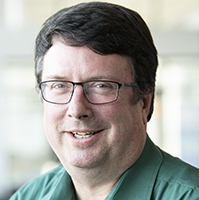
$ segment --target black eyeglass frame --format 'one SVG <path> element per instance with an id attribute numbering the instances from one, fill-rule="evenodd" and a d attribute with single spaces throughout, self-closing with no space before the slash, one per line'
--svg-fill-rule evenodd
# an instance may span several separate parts
<path id="1" fill-rule="evenodd" d="M 60 105 L 67 104 L 71 101 L 74 91 L 75 86 L 77 85 L 81 85 L 83 89 L 84 93 L 85 96 L 89 103 L 97 105 L 106 104 L 108 104 L 114 102 L 118 99 L 119 94 L 119 90 L 122 86 L 133 87 L 138 87 L 138 83 L 134 82 L 130 83 L 119 83 L 114 81 L 102 80 L 96 80 L 81 82 L 75 82 L 59 80 L 51 80 L 47 81 L 44 81 L 39 83 L 38 86 L 41 91 L 42 98 L 47 102 L 49 103 L 56 104 Z M 91 82 L 108 82 L 117 84 L 118 86 L 116 98 L 112 101 L 103 103 L 94 103 L 89 100 L 87 96 L 87 92 L 84 88 L 84 84 Z M 54 102 L 48 100 L 44 97 L 42 88 L 42 84 L 48 83 L 49 82 L 60 82 L 71 83 L 73 86 L 73 88 L 71 92 L 71 95 L 68 101 L 64 103 L 60 103 Z"/>

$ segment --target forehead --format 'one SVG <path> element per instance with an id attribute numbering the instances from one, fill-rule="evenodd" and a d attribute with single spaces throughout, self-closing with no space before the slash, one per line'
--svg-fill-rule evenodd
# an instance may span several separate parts
<path id="1" fill-rule="evenodd" d="M 86 46 L 79 47 L 75 47 L 69 46 L 58 40 L 56 40 L 48 51 L 44 57 L 43 68 L 42 81 L 46 80 L 53 79 L 53 77 L 62 77 L 65 79 L 73 81 L 80 81 L 99 78 L 102 79 L 113 79 L 118 82 L 121 78 L 129 77 L 132 81 L 131 64 L 130 59 L 125 56 L 123 56 L 116 54 L 104 55 L 98 54 L 94 52 Z M 73 80 L 77 78 L 79 80 Z"/>

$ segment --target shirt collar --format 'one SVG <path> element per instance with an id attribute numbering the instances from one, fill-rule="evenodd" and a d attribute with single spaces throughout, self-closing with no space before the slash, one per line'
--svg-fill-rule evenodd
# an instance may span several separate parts
<path id="1" fill-rule="evenodd" d="M 58 183 L 55 187 L 56 188 L 52 189 L 52 193 L 49 199 L 48 197 L 47 199 L 53 200 L 57 199 L 56 200 L 60 199 L 75 200 L 75 191 L 70 175 L 66 172 L 64 168 L 63 167 L 63 172 L 62 172 L 63 174 Z"/>

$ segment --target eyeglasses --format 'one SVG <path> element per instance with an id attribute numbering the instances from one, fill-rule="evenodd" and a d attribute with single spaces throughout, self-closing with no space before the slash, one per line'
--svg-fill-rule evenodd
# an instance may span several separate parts
<path id="1" fill-rule="evenodd" d="M 105 104 L 113 102 L 117 100 L 119 92 L 119 90 L 122 86 L 137 87 L 137 83 L 123 83 L 121 84 L 117 82 L 111 81 L 98 80 L 94 81 L 78 82 L 63 81 L 55 80 L 52 80 L 48 81 L 40 82 L 39 87 L 41 90 L 42 98 L 47 102 L 55 104 L 65 104 L 69 103 L 72 98 L 74 91 L 74 87 L 77 85 L 81 85 L 83 88 L 84 93 L 88 101 L 93 104 Z"/>

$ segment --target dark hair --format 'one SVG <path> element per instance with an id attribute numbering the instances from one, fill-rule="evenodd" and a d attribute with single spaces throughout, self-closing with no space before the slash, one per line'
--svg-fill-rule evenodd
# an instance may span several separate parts
<path id="1" fill-rule="evenodd" d="M 150 120 L 153 110 L 153 106 L 156 71 L 158 63 L 156 49 L 153 43 L 153 40 L 149 30 L 146 24 L 138 13 L 129 9 L 118 5 L 100 2 L 92 2 L 90 3 L 84 3 L 61 10 L 46 20 L 36 40 L 35 59 L 35 72 L 37 83 L 41 82 L 43 58 L 45 54 L 52 45 L 52 39 L 55 37 L 61 37 L 69 46 L 86 46 L 95 52 L 101 54 L 117 54 L 129 57 L 132 63 L 132 69 L 134 78 L 138 85 L 137 96 L 141 98 L 148 93 L 153 93 L 153 96 L 150 111 L 148 117 L 148 121 Z"/>

